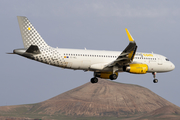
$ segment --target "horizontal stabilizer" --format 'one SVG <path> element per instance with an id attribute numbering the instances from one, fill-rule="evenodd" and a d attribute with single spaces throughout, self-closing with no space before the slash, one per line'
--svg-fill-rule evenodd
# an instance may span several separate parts
<path id="1" fill-rule="evenodd" d="M 40 54 L 40 50 L 39 50 L 38 46 L 34 45 L 31 45 L 26 51 L 27 53 Z"/>
<path id="2" fill-rule="evenodd" d="M 8 54 L 16 54 L 14 53 L 5 53 Z"/>

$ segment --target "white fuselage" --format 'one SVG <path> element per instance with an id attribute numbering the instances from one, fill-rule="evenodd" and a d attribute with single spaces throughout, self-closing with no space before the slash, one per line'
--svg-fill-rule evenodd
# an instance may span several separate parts
<path id="1" fill-rule="evenodd" d="M 41 49 L 41 54 L 34 55 L 34 60 L 40 61 L 41 62 L 59 67 L 70 69 L 78 70 L 93 71 L 97 72 L 106 71 L 111 71 L 111 69 L 103 69 L 106 65 L 117 59 L 117 58 L 121 53 L 122 52 L 114 51 L 107 51 L 93 50 L 69 49 L 63 49 L 48 47 L 50 48 Z M 173 63 L 171 62 L 165 57 L 161 55 L 150 53 L 143 53 L 137 52 L 134 57 L 133 61 L 131 63 L 147 64 L 148 66 L 148 71 L 146 72 L 167 72 L 173 70 L 175 67 Z M 118 72 L 120 72 L 123 70 L 119 69 Z"/>
<path id="2" fill-rule="evenodd" d="M 153 82 L 157 84 L 156 73 L 159 72 L 167 72 L 172 70 L 175 68 L 174 64 L 165 57 L 161 55 L 150 53 L 141 53 L 136 52 L 137 48 L 137 45 L 127 28 L 125 28 L 129 41 L 128 45 L 122 52 L 116 51 L 89 50 L 71 49 L 65 49 L 53 48 L 48 45 L 43 39 L 37 31 L 30 22 L 27 17 L 21 16 L 17 16 L 18 21 L 24 46 L 24 49 L 14 49 L 13 53 L 44 63 L 55 66 L 63 68 L 78 70 L 90 71 L 94 71 L 94 76 L 91 80 L 91 83 L 97 83 L 98 81 L 97 77 L 107 79 L 115 80 L 118 76 L 118 72 L 127 72 L 137 74 L 144 74 L 148 72 L 152 73 L 154 78 Z"/>

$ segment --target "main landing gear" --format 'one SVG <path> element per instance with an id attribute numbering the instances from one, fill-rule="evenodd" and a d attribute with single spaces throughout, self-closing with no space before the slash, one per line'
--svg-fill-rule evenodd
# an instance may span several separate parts
<path id="1" fill-rule="evenodd" d="M 152 81 L 155 83 L 159 82 L 158 81 L 158 79 L 156 79 L 156 72 L 152 72 L 154 80 Z"/>
<path id="2" fill-rule="evenodd" d="M 93 77 L 92 79 L 91 77 L 91 83 L 97 83 L 98 82 L 98 78 L 97 77 Z"/>
<path id="3" fill-rule="evenodd" d="M 117 79 L 117 75 L 116 74 L 112 74 L 111 76 L 110 74 L 110 79 L 112 80 L 116 80 Z"/>
<path id="4" fill-rule="evenodd" d="M 101 76 L 96 73 L 93 78 L 91 78 L 90 82 L 93 83 L 97 83 L 98 82 L 98 78 L 97 77 L 103 78 L 103 77 L 99 77 Z M 108 77 L 104 77 L 104 80 L 105 79 L 109 79 L 113 80 L 117 79 L 118 75 L 117 77 L 117 74 L 112 74 L 108 75 Z"/>

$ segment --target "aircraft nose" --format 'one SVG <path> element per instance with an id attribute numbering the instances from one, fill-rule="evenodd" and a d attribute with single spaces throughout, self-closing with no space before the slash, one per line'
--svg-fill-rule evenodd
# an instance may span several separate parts
<path id="1" fill-rule="evenodd" d="M 175 66 L 172 62 L 170 68 L 171 66 L 171 70 L 174 70 L 175 68 Z"/>

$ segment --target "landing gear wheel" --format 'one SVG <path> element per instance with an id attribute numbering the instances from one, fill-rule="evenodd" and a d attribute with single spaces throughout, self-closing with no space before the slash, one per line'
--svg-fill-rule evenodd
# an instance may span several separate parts
<path id="1" fill-rule="evenodd" d="M 94 77 L 95 78 L 91 78 L 91 83 L 97 83 L 98 82 L 98 78 Z"/>
<path id="2" fill-rule="evenodd" d="M 158 79 L 154 79 L 153 82 L 156 83 L 158 82 Z"/>
<path id="3" fill-rule="evenodd" d="M 156 72 L 152 72 L 154 80 L 152 81 L 155 83 L 159 82 L 158 81 L 158 79 L 156 79 Z"/>
<path id="4" fill-rule="evenodd" d="M 116 74 L 112 74 L 111 76 L 110 74 L 110 79 L 113 80 L 117 79 L 117 75 Z"/>

